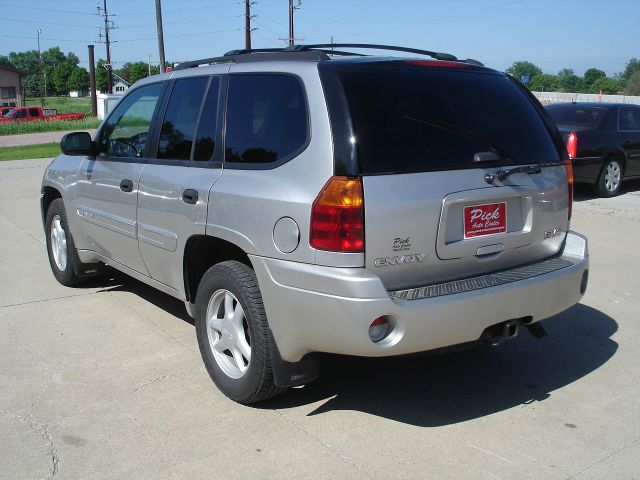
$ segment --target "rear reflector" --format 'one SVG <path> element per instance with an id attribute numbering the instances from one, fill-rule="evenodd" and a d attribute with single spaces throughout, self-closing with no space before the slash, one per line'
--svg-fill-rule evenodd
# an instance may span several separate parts
<path id="1" fill-rule="evenodd" d="M 372 342 L 376 343 L 379 342 L 388 336 L 392 328 L 392 325 L 389 317 L 385 315 L 377 318 L 370 324 L 369 331 L 369 336 Z"/>
<path id="2" fill-rule="evenodd" d="M 565 161 L 565 167 L 567 176 L 568 188 L 568 219 L 571 219 L 572 212 L 572 208 L 574 189 L 574 181 L 572 163 L 570 159 L 569 161 Z"/>
<path id="3" fill-rule="evenodd" d="M 464 63 L 460 62 L 441 60 L 405 60 L 404 63 L 411 65 L 429 67 L 457 68 L 462 69 L 469 69 L 469 64 Z"/>
<path id="4" fill-rule="evenodd" d="M 575 132 L 571 132 L 567 140 L 567 144 L 566 146 L 569 156 L 569 158 L 574 159 L 577 155 L 577 146 L 578 138 L 576 133 Z"/>
<path id="5" fill-rule="evenodd" d="M 363 252 L 364 246 L 364 201 L 362 184 L 360 178 L 352 179 L 345 177 L 333 176 L 325 185 L 313 203 L 311 215 L 310 246 L 317 249 L 339 252 Z"/>

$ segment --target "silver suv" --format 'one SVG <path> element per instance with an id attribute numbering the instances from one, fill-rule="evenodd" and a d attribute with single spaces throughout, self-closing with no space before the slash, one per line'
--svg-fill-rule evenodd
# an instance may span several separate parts
<path id="1" fill-rule="evenodd" d="M 57 280 L 68 287 L 101 272 L 105 263 L 183 301 L 194 318 L 202 358 L 214 382 L 229 398 L 245 404 L 260 401 L 318 377 L 318 352 L 380 357 L 413 353 L 484 340 L 493 343 L 515 336 L 522 326 L 538 337 L 545 332 L 537 322 L 573 306 L 585 292 L 588 274 L 587 239 L 569 230 L 572 200 L 572 172 L 561 136 L 539 103 L 516 80 L 471 60 L 460 61 L 451 55 L 405 48 L 350 44 L 301 46 L 275 50 L 234 51 L 224 56 L 181 64 L 174 72 L 144 79 L 131 88 L 92 137 L 85 133 L 71 133 L 62 140 L 62 153 L 46 170 L 42 186 L 42 210 L 51 267 Z M 403 57 L 357 55 L 335 49 L 369 47 L 416 54 Z"/>

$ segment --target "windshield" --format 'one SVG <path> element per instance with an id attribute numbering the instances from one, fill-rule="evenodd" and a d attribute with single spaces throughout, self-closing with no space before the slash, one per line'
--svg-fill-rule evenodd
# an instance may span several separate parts
<path id="1" fill-rule="evenodd" d="M 559 157 L 556 147 L 536 108 L 513 81 L 503 75 L 390 64 L 384 65 L 360 65 L 342 65 L 337 72 L 346 93 L 355 133 L 361 174 L 405 173 L 411 172 L 479 168 L 487 166 L 485 162 L 474 162 L 475 154 L 489 151 L 498 155 L 492 165 L 532 164 L 558 161 Z"/>
<path id="2" fill-rule="evenodd" d="M 11 109 L 2 116 L 4 118 L 8 118 L 12 116 L 12 115 L 15 111 L 15 109 Z"/>
<path id="3" fill-rule="evenodd" d="M 557 104 L 546 107 L 549 114 L 556 123 L 560 125 L 567 125 L 594 128 L 598 126 L 606 111 L 606 107 L 592 106 L 581 106 L 574 104 Z"/>

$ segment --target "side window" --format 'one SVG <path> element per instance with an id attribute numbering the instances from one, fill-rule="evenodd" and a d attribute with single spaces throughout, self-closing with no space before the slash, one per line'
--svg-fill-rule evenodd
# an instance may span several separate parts
<path id="1" fill-rule="evenodd" d="M 217 121 L 220 81 L 219 77 L 212 77 L 203 109 L 199 122 L 194 153 L 194 161 L 209 161 L 212 157 L 214 152 L 217 127 Z"/>
<path id="2" fill-rule="evenodd" d="M 20 111 L 19 109 L 14 117 L 15 118 L 26 118 L 26 111 L 25 109 L 21 109 Z"/>
<path id="3" fill-rule="evenodd" d="M 158 147 L 157 158 L 164 159 L 183 160 L 188 161 L 190 157 L 195 130 L 204 94 L 209 78 L 205 77 L 197 77 L 179 80 L 175 82 L 162 124 Z"/>
<path id="4" fill-rule="evenodd" d="M 622 131 L 640 131 L 640 109 L 636 108 L 630 108 L 619 108 L 619 129 Z"/>
<path id="5" fill-rule="evenodd" d="M 308 122 L 307 107 L 302 85 L 300 80 L 290 75 L 270 74 L 239 74 L 230 76 L 230 82 L 227 107 L 227 119 L 225 145 L 225 162 L 266 164 L 275 162 L 295 153 L 306 144 L 308 136 Z"/>
<path id="6" fill-rule="evenodd" d="M 39 110 L 36 108 L 30 108 L 29 111 L 30 116 L 33 117 L 38 117 L 39 115 Z"/>
<path id="7" fill-rule="evenodd" d="M 154 111 L 162 90 L 162 84 L 158 83 L 138 88 L 122 99 L 108 118 L 103 126 L 98 144 L 98 156 L 129 157 L 139 158 L 143 156 Z"/>

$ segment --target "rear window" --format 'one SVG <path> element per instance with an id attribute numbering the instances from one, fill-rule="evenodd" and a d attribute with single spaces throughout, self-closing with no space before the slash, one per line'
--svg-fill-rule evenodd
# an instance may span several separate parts
<path id="1" fill-rule="evenodd" d="M 579 106 L 571 104 L 565 104 L 561 105 L 552 105 L 547 107 L 547 111 L 556 124 L 561 125 L 566 125 L 593 128 L 597 127 L 607 111 L 606 107 L 590 106 Z"/>
<path id="2" fill-rule="evenodd" d="M 438 70 L 394 64 L 385 66 L 345 66 L 337 71 L 344 88 L 352 118 L 361 174 L 399 173 L 477 168 L 497 163 L 474 163 L 475 153 L 492 151 L 500 156 L 499 164 L 531 164 L 559 160 L 559 155 L 551 137 L 535 107 L 514 82 L 506 76 L 483 73 Z"/>

